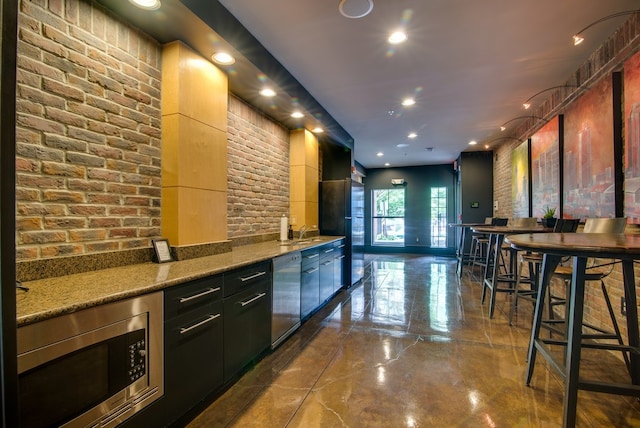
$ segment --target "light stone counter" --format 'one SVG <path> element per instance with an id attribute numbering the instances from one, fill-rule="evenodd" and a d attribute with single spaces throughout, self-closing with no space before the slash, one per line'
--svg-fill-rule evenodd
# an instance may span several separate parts
<path id="1" fill-rule="evenodd" d="M 277 241 L 273 241 L 236 247 L 231 252 L 181 261 L 160 264 L 148 263 L 132 265 L 33 281 L 22 283 L 29 291 L 17 290 L 17 322 L 18 326 L 40 321 L 56 316 L 73 312 L 94 306 L 141 295 L 200 278 L 263 261 L 297 250 L 302 250 L 338 240 L 343 237 L 329 236 L 321 236 L 297 245 L 282 245 Z"/>

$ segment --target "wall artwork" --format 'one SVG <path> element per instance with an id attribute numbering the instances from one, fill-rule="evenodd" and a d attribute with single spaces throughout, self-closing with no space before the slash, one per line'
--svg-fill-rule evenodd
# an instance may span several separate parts
<path id="1" fill-rule="evenodd" d="M 566 110 L 564 119 L 565 137 L 564 142 L 563 205 L 565 218 L 574 218 L 615 217 L 613 118 L 613 93 L 611 76 L 603 79 L 578 99 Z"/>
<path id="2" fill-rule="evenodd" d="M 639 224 L 640 222 L 640 52 L 629 59 L 624 65 L 624 97 L 625 139 L 624 176 L 624 214 L 629 220 L 629 222 Z"/>
<path id="3" fill-rule="evenodd" d="M 514 217 L 529 217 L 529 183 L 528 179 L 529 175 L 528 160 L 528 141 L 525 141 L 512 151 L 512 208 Z"/>
<path id="4" fill-rule="evenodd" d="M 558 215 L 560 212 L 560 179 L 559 136 L 560 122 L 564 119 L 561 115 L 552 120 L 534 134 L 531 138 L 531 152 L 532 206 L 532 216 L 540 218 L 542 217 L 546 207 L 556 208 Z"/>

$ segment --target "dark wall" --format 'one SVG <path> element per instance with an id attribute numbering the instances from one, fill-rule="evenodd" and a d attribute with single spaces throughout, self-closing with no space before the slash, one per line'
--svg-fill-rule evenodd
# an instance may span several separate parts
<path id="1" fill-rule="evenodd" d="M 339 180 L 349 178 L 351 178 L 351 150 L 343 146 L 329 142 L 321 142 L 322 164 L 322 180 Z"/>
<path id="2" fill-rule="evenodd" d="M 389 251 L 446 254 L 452 254 L 455 241 L 453 234 L 449 234 L 447 249 L 438 248 L 434 249 L 430 248 L 430 187 L 447 187 L 448 205 L 447 223 L 455 221 L 455 196 L 454 191 L 456 176 L 452 164 L 411 167 L 375 169 L 368 169 L 364 182 L 365 186 L 365 251 L 370 252 L 391 252 Z M 385 246 L 371 246 L 372 220 L 372 190 L 394 188 L 390 181 L 394 178 L 403 178 L 405 182 L 405 246 L 393 248 Z"/>
<path id="3" fill-rule="evenodd" d="M 458 160 L 459 198 L 459 202 L 458 213 L 462 215 L 458 220 L 464 223 L 474 223 L 483 222 L 485 218 L 493 216 L 493 152 L 473 152 L 465 153 L 463 152 Z"/>

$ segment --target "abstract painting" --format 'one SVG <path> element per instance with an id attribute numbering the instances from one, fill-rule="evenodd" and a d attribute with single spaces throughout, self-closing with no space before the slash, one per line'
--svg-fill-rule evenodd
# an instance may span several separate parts
<path id="1" fill-rule="evenodd" d="M 541 218 L 546 207 L 556 208 L 556 213 L 560 214 L 560 180 L 559 133 L 561 116 L 553 119 L 534 134 L 531 138 L 531 160 L 532 200 L 532 213 L 534 217 Z"/>

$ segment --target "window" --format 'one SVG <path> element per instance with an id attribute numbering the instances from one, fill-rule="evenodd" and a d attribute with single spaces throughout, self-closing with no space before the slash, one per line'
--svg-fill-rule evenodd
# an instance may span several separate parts
<path id="1" fill-rule="evenodd" d="M 372 237 L 372 245 L 394 245 L 392 246 L 404 245 L 405 189 L 378 189 L 372 191 L 373 214 Z"/>
<path id="2" fill-rule="evenodd" d="M 447 247 L 447 191 L 446 187 L 433 187 L 431 190 L 431 226 L 431 247 Z"/>

